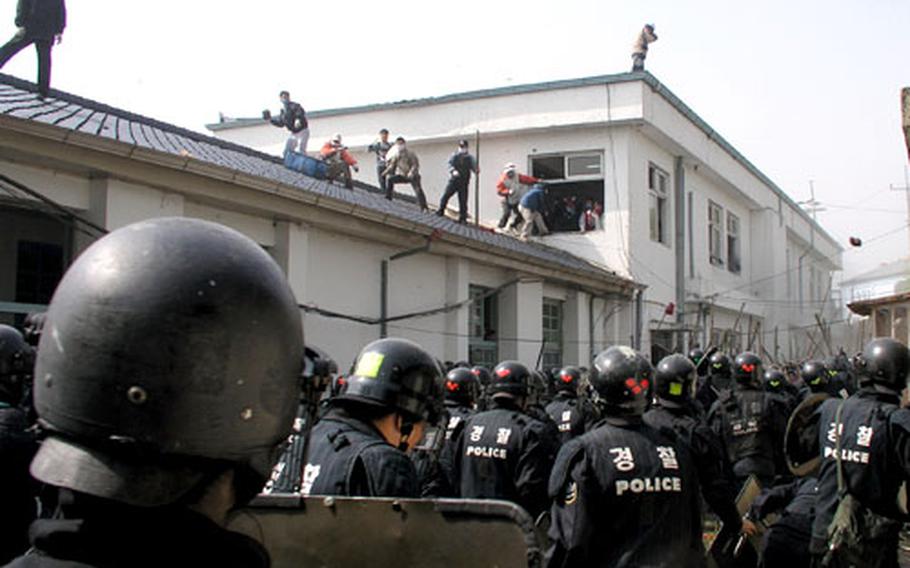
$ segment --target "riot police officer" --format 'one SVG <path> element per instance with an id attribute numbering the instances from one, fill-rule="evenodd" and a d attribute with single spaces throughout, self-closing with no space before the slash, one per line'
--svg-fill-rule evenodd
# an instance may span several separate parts
<path id="1" fill-rule="evenodd" d="M 488 397 L 487 388 L 492 380 L 492 376 L 488 368 L 483 366 L 475 366 L 470 369 L 471 371 L 479 383 L 480 389 L 477 399 L 475 403 L 478 411 L 486 410 L 488 403 Z"/>
<path id="2" fill-rule="evenodd" d="M 823 362 L 818 360 L 807 360 L 800 367 L 800 377 L 807 390 L 804 393 L 804 397 L 813 394 L 823 392 L 833 396 L 840 396 L 829 391 L 829 378 L 828 371 Z"/>
<path id="3" fill-rule="evenodd" d="M 268 553 L 254 540 L 222 528 L 229 510 L 246 502 L 261 489 L 293 424 L 303 339 L 299 308 L 281 269 L 257 243 L 235 231 L 213 223 L 183 218 L 163 218 L 133 224 L 108 234 L 85 250 L 67 271 L 54 294 L 47 313 L 47 332 L 40 339 L 35 370 L 35 406 L 47 435 L 30 467 L 34 478 L 60 488 L 60 504 L 54 520 L 36 520 L 30 531 L 34 553 L 15 560 L 10 566 L 268 566 Z"/>
<path id="4" fill-rule="evenodd" d="M 422 488 L 421 495 L 429 497 L 448 496 L 455 496 L 457 492 L 454 486 L 454 455 L 457 451 L 456 440 L 464 425 L 465 420 L 477 412 L 474 406 L 480 391 L 479 382 L 469 367 L 459 367 L 451 370 L 447 373 L 443 384 L 445 423 L 441 433 L 443 440 L 438 444 L 430 444 L 428 451 L 423 451 L 419 448 L 411 456 L 417 466 Z"/>
<path id="5" fill-rule="evenodd" d="M 547 555 L 548 567 L 587 566 L 703 566 L 699 486 L 695 467 L 687 447 L 671 430 L 656 430 L 641 419 L 650 401 L 652 377 L 647 363 L 641 355 L 627 347 L 616 346 L 601 352 L 595 360 L 590 380 L 597 393 L 605 418 L 592 430 L 568 442 L 559 452 L 550 482 L 550 492 L 554 500 L 549 533 L 552 543 Z"/>
<path id="6" fill-rule="evenodd" d="M 29 428 L 30 424 L 21 405 L 27 380 L 31 376 L 32 350 L 17 329 L 0 323 L 0 501 L 3 505 L 0 515 L 0 563 L 4 563 L 28 549 L 28 528 L 36 515 L 36 487 L 28 472 L 30 462 L 38 448 L 37 440 Z"/>
<path id="7" fill-rule="evenodd" d="M 781 398 L 786 404 L 789 411 L 793 411 L 800 399 L 800 398 L 794 391 L 784 373 L 780 370 L 776 368 L 770 368 L 764 374 L 763 387 L 765 391 Z"/>
<path id="8" fill-rule="evenodd" d="M 737 481 L 741 483 L 754 474 L 765 487 L 770 486 L 776 476 L 787 473 L 782 450 L 782 446 L 789 410 L 785 402 L 778 397 L 762 390 L 762 360 L 752 352 L 743 352 L 735 358 L 732 373 L 735 383 L 733 391 L 724 391 L 709 411 L 708 421 L 712 428 L 724 441 Z"/>
<path id="9" fill-rule="evenodd" d="M 579 396 L 579 390 L 581 386 L 581 371 L 576 367 L 568 366 L 559 370 L 555 376 L 554 386 L 556 391 L 554 399 L 545 409 L 548 415 L 557 426 L 561 444 L 576 436 L 583 434 L 594 422 L 594 412 L 589 407 L 587 401 Z"/>
<path id="10" fill-rule="evenodd" d="M 819 443 L 821 450 L 817 512 L 812 529 L 811 552 L 818 558 L 828 552 L 832 555 L 833 566 L 845 565 L 844 549 L 831 550 L 828 540 L 829 528 L 841 501 L 848 496 L 861 508 L 872 513 L 864 518 L 870 533 L 857 535 L 865 543 L 864 567 L 897 566 L 897 549 L 900 524 L 896 519 L 907 520 L 897 509 L 897 497 L 901 483 L 910 478 L 910 410 L 900 407 L 900 394 L 907 386 L 907 379 L 910 372 L 910 353 L 905 345 L 891 338 L 876 338 L 867 343 L 859 362 L 860 390 L 848 399 L 830 398 L 819 407 Z"/>
<path id="11" fill-rule="evenodd" d="M 347 378 L 344 392 L 330 401 L 331 409 L 313 429 L 301 490 L 304 495 L 332 495 L 378 497 L 418 497 L 421 491 L 416 468 L 406 453 L 419 443 L 427 426 L 436 424 L 441 413 L 442 394 L 440 390 L 441 368 L 434 358 L 416 343 L 399 337 L 376 340 L 364 347 L 356 359 L 353 371 Z"/>
<path id="12" fill-rule="evenodd" d="M 701 405 L 705 412 L 709 411 L 715 402 L 723 392 L 730 390 L 732 386 L 731 363 L 729 358 L 726 354 L 719 352 L 715 352 L 709 359 L 709 363 L 706 376 L 699 379 L 699 383 L 696 395 L 696 398 Z"/>
<path id="13" fill-rule="evenodd" d="M 851 366 L 850 360 L 842 350 L 841 352 L 826 359 L 824 364 L 828 370 L 830 389 L 845 398 L 856 392 L 857 388 L 855 374 Z"/>
<path id="14" fill-rule="evenodd" d="M 516 361 L 503 361 L 494 368 L 488 391 L 491 398 L 489 410 L 474 415 L 466 421 L 455 445 L 459 450 L 455 457 L 455 469 L 460 496 L 464 498 L 502 499 L 517 503 L 535 517 L 546 510 L 549 503 L 547 485 L 557 445 L 544 423 L 525 413 L 529 388 L 530 373 L 527 367 Z"/>
<path id="15" fill-rule="evenodd" d="M 731 470 L 724 451 L 722 440 L 707 425 L 695 405 L 694 395 L 697 378 L 695 365 L 687 358 L 679 353 L 665 357 L 659 363 L 654 374 L 655 404 L 644 415 L 644 422 L 656 429 L 666 428 L 673 430 L 689 446 L 695 463 L 702 492 L 707 503 L 723 523 L 725 535 L 733 536 L 741 531 L 743 523 L 735 504 L 736 492 L 731 482 Z"/>
<path id="16" fill-rule="evenodd" d="M 763 491 L 751 505 L 746 517 L 757 522 L 764 522 L 772 513 L 779 513 L 780 517 L 768 528 L 762 539 L 759 567 L 764 568 L 788 566 L 809 567 L 810 561 L 809 547 L 818 494 L 818 479 L 810 475 Z"/>

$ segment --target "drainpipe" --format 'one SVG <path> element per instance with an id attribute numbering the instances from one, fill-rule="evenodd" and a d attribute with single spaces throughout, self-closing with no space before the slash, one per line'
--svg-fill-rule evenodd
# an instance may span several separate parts
<path id="1" fill-rule="evenodd" d="M 387 338 L 388 301 L 388 290 L 389 268 L 390 262 L 399 259 L 429 251 L 432 241 L 440 237 L 442 233 L 438 230 L 434 230 L 431 234 L 426 237 L 426 241 L 424 245 L 396 253 L 381 261 L 380 306 L 380 338 Z"/>
<path id="2" fill-rule="evenodd" d="M 674 178 L 674 209 L 675 237 L 674 241 L 675 253 L 676 316 L 677 326 L 677 347 L 681 350 L 685 349 L 682 329 L 685 327 L 685 303 L 686 299 L 685 284 L 685 227 L 685 171 L 682 157 L 678 155 L 675 159 Z"/>
<path id="3" fill-rule="evenodd" d="M 641 348 L 643 308 L 643 290 L 638 290 L 635 295 L 633 316 L 634 318 L 632 348 L 639 351 Z"/>

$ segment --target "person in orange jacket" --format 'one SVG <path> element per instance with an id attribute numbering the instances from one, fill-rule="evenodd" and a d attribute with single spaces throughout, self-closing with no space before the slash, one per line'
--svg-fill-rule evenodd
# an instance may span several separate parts
<path id="1" fill-rule="evenodd" d="M 351 169 L 359 173 L 358 162 L 343 144 L 341 134 L 335 134 L 332 138 L 323 145 L 320 151 L 320 156 L 328 165 L 328 179 L 333 181 L 341 178 L 344 182 L 345 187 L 349 189 L 353 189 Z"/>
<path id="2" fill-rule="evenodd" d="M 530 185 L 540 182 L 538 178 L 518 173 L 515 163 L 508 163 L 504 168 L 496 185 L 497 193 L 500 198 L 502 213 L 498 226 L 498 232 L 504 231 L 513 213 L 515 217 L 508 229 L 517 229 L 524 220 L 518 209 L 520 199 Z"/>

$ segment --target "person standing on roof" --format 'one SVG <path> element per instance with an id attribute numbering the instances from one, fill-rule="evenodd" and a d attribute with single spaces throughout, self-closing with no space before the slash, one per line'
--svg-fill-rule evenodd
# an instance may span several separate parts
<path id="1" fill-rule="evenodd" d="M 346 188 L 353 189 L 351 169 L 359 173 L 357 161 L 342 143 L 342 138 L 341 134 L 335 134 L 332 138 L 323 145 L 320 151 L 320 156 L 328 164 L 328 178 L 333 181 L 341 178 Z"/>
<path id="2" fill-rule="evenodd" d="M 519 205 L 519 213 L 525 219 L 521 230 L 520 237 L 523 240 L 527 240 L 530 235 L 532 226 L 536 225 L 539 236 L 545 236 L 550 232 L 545 223 L 543 217 L 546 196 L 545 189 L 542 184 L 535 184 L 530 190 L 522 196 Z"/>
<path id="3" fill-rule="evenodd" d="M 644 63 L 648 52 L 649 44 L 655 42 L 658 38 L 655 32 L 655 28 L 653 24 L 646 24 L 643 28 L 633 46 L 633 51 L 632 55 L 633 63 L 632 71 L 644 71 Z"/>
<path id="4" fill-rule="evenodd" d="M 383 173 L 387 176 L 386 199 L 393 200 L 395 183 L 410 183 L 416 195 L 421 210 L 428 211 L 427 201 L 421 186 L 419 170 L 419 161 L 416 155 L 406 147 L 406 142 L 404 138 L 399 136 L 396 140 L 395 146 L 386 154 L 386 168 Z"/>
<path id="5" fill-rule="evenodd" d="M 18 29 L 14 36 L 0 49 L 0 67 L 20 51 L 34 42 L 38 59 L 38 85 L 39 95 L 42 99 L 47 96 L 49 91 L 51 70 L 51 52 L 53 44 L 62 42 L 62 34 L 66 24 L 66 12 L 64 0 L 18 0 L 15 24 Z"/>
<path id="6" fill-rule="evenodd" d="M 502 214 L 498 226 L 498 232 L 503 232 L 513 213 L 515 217 L 509 228 L 514 230 L 524 220 L 518 208 L 519 202 L 527 186 L 542 181 L 537 178 L 518 173 L 515 163 L 507 163 L 504 168 L 496 185 L 497 192 L 501 200 Z"/>
<path id="7" fill-rule="evenodd" d="M 282 110 L 277 118 L 272 116 L 269 110 L 263 110 L 263 118 L 270 121 L 274 126 L 285 127 L 291 132 L 287 141 L 284 153 L 295 152 L 305 155 L 310 133 L 305 111 L 300 104 L 291 100 L 288 91 L 280 91 L 279 98 L 282 104 Z"/>
<path id="8" fill-rule="evenodd" d="M 447 203 L 453 194 L 458 193 L 459 213 L 458 222 L 463 224 L 467 222 L 468 210 L 468 196 L 469 184 L 472 172 L 479 173 L 477 161 L 475 157 L 468 152 L 468 140 L 460 140 L 458 144 L 458 150 L 452 154 L 448 161 L 449 179 L 444 194 L 441 199 L 439 207 L 436 213 L 439 216 L 444 216 Z"/>
<path id="9" fill-rule="evenodd" d="M 376 167 L 379 186 L 382 191 L 386 192 L 386 176 L 384 172 L 386 168 L 386 155 L 393 145 L 389 140 L 389 131 L 383 127 L 379 132 L 379 138 L 368 146 L 368 151 L 376 155 Z"/>

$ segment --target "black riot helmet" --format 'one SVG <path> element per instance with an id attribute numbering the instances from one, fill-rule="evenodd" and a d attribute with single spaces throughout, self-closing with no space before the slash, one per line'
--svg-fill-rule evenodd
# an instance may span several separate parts
<path id="1" fill-rule="evenodd" d="M 555 379 L 555 391 L 576 394 L 577 394 L 581 383 L 582 377 L 580 369 L 573 366 L 566 366 L 557 372 Z"/>
<path id="2" fill-rule="evenodd" d="M 486 367 L 482 366 L 475 366 L 471 368 L 471 373 L 475 376 L 479 383 L 482 389 L 483 389 L 492 382 L 492 376 L 490 372 Z"/>
<path id="3" fill-rule="evenodd" d="M 18 405 L 22 399 L 25 380 L 30 373 L 33 360 L 32 349 L 26 342 L 22 334 L 16 329 L 8 325 L 0 324 L 0 401 L 13 405 Z"/>
<path id="4" fill-rule="evenodd" d="M 470 369 L 465 367 L 462 367 L 453 369 L 446 374 L 444 386 L 444 395 L 446 400 L 452 401 L 464 406 L 470 406 L 475 402 L 479 388 L 479 383 L 477 379 Z"/>
<path id="5" fill-rule="evenodd" d="M 824 391 L 828 383 L 829 377 L 826 366 L 820 360 L 810 360 L 803 363 L 800 368 L 800 376 L 804 382 L 813 393 Z"/>
<path id="6" fill-rule="evenodd" d="M 527 367 L 518 361 L 503 361 L 496 366 L 492 373 L 491 382 L 487 388 L 487 394 L 494 397 L 501 395 L 506 395 L 516 397 L 524 397 L 528 395 L 528 386 L 530 378 L 530 373 Z"/>
<path id="7" fill-rule="evenodd" d="M 774 368 L 767 370 L 764 374 L 764 379 L 763 386 L 765 391 L 775 393 L 781 393 L 784 391 L 787 381 L 785 374 L 781 370 Z"/>
<path id="8" fill-rule="evenodd" d="M 700 348 L 696 347 L 691 349 L 688 354 L 688 359 L 697 367 L 705 355 L 705 352 Z"/>
<path id="9" fill-rule="evenodd" d="M 712 354 L 709 360 L 709 376 L 718 376 L 724 378 L 731 378 L 731 363 L 729 358 L 726 354 L 719 352 Z"/>
<path id="10" fill-rule="evenodd" d="M 353 401 L 386 408 L 403 413 L 415 421 L 426 420 L 435 424 L 441 415 L 442 391 L 442 370 L 438 362 L 417 343 L 403 338 L 385 338 L 371 342 L 362 349 L 355 362 L 353 372 L 347 376 L 345 391 L 336 399 Z"/>
<path id="11" fill-rule="evenodd" d="M 261 488 L 293 427 L 304 339 L 298 305 L 281 269 L 257 243 L 236 231 L 215 223 L 185 218 L 161 218 L 132 224 L 106 235 L 83 252 L 65 274 L 51 300 L 37 354 L 34 399 L 40 422 L 49 434 L 31 465 L 32 476 L 49 484 L 137 506 L 170 505 L 229 464 L 234 470 L 238 499 L 251 496 Z"/>
<path id="12" fill-rule="evenodd" d="M 658 364 L 654 372 L 655 394 L 663 401 L 672 404 L 678 404 L 694 398 L 697 378 L 696 365 L 688 358 L 680 354 L 672 354 L 662 359 Z"/>
<path id="13" fill-rule="evenodd" d="M 891 338 L 875 338 L 867 343 L 858 361 L 858 370 L 863 377 L 874 384 L 881 386 L 893 391 L 899 392 L 907 386 L 907 377 L 910 370 L 910 353 L 904 344 Z"/>
<path id="14" fill-rule="evenodd" d="M 735 359 L 732 371 L 732 377 L 738 384 L 756 387 L 761 386 L 763 376 L 762 361 L 757 355 L 751 352 L 742 352 Z"/>
<path id="15" fill-rule="evenodd" d="M 643 414 L 649 404 L 652 375 L 651 366 L 643 356 L 627 346 L 613 346 L 600 353 L 594 360 L 590 381 L 596 393 L 595 401 L 602 405 L 606 414 L 639 416 Z"/>

